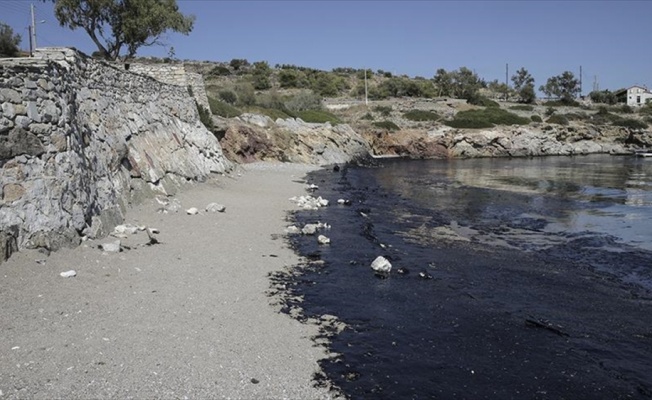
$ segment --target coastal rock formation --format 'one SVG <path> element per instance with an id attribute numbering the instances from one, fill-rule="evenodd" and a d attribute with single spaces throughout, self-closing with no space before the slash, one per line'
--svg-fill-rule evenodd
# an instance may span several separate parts
<path id="1" fill-rule="evenodd" d="M 244 163 L 260 160 L 273 160 L 320 165 L 336 164 L 355 161 L 369 157 L 370 148 L 366 140 L 349 126 L 345 124 L 331 125 L 332 124 L 307 123 L 299 119 L 279 119 L 272 121 L 269 117 L 253 114 L 245 114 L 237 118 L 220 121 L 223 127 L 224 135 L 220 142 L 227 157 L 231 160 Z"/>
<path id="2" fill-rule="evenodd" d="M 470 130 L 458 129 L 442 126 L 429 131 L 407 130 L 392 133 L 384 132 L 372 132 L 364 134 L 375 154 L 407 156 L 413 158 L 464 158 L 487 157 L 517 157 L 559 155 L 578 155 L 596 153 L 625 154 L 631 153 L 631 146 L 652 144 L 652 134 L 648 132 L 609 126 L 600 127 L 586 125 L 564 126 L 549 124 L 538 124 L 525 126 L 501 126 L 489 129 Z"/>
<path id="3" fill-rule="evenodd" d="M 78 244 L 81 236 L 100 237 L 107 234 L 122 221 L 126 205 L 156 194 L 171 195 L 178 186 L 188 181 L 201 180 L 212 173 L 223 173 L 231 168 L 231 164 L 223 155 L 218 140 L 200 123 L 195 103 L 185 87 L 164 84 L 150 77 L 132 73 L 117 66 L 95 61 L 71 49 L 58 48 L 41 50 L 34 59 L 4 59 L 0 64 L 0 197 L 0 256 L 5 258 L 18 248 L 43 248 L 50 250 Z"/>

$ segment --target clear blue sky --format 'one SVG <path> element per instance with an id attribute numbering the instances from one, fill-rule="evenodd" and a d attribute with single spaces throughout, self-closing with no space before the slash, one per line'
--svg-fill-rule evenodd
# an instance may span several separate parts
<path id="1" fill-rule="evenodd" d="M 637 84 L 652 87 L 652 1 L 336 1 L 271 1 L 177 0 L 182 13 L 196 15 L 195 28 L 189 36 L 169 34 L 166 41 L 180 59 L 226 61 L 236 58 L 280 64 L 292 64 L 326 70 L 336 67 L 373 68 L 414 76 L 432 77 L 439 67 L 451 71 L 465 65 L 486 80 L 505 80 L 505 65 L 509 63 L 510 77 L 519 67 L 526 67 L 534 77 L 537 88 L 549 78 L 568 70 L 579 76 L 579 68 L 583 68 L 583 94 L 590 92 L 596 76 L 600 88 L 613 90 Z M 53 15 L 51 4 L 35 1 L 38 19 L 46 22 L 37 24 L 37 46 L 73 46 L 89 54 L 96 49 L 84 32 L 60 28 Z M 0 0 L 0 20 L 10 25 L 25 38 L 23 48 L 28 48 L 26 27 L 29 23 L 30 0 Z M 139 55 L 167 56 L 169 47 L 154 47 L 140 50 Z"/>

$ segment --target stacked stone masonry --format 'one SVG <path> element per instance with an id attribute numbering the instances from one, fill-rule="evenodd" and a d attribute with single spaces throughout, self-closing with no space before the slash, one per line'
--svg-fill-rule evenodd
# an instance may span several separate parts
<path id="1" fill-rule="evenodd" d="M 195 103 L 185 86 L 166 84 L 147 76 L 130 72 L 107 63 L 95 61 L 74 50 L 65 48 L 49 48 L 37 52 L 36 57 L 28 59 L 4 59 L 0 64 L 0 259 L 21 248 L 45 248 L 50 250 L 77 245 L 81 236 L 98 237 L 105 235 L 122 220 L 128 204 L 156 194 L 170 194 L 185 182 L 203 179 L 212 173 L 224 173 L 232 167 L 224 157 L 219 142 L 200 122 Z"/>

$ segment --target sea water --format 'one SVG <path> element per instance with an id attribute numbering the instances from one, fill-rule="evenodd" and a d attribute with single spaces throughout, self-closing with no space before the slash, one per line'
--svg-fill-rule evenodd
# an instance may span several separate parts
<path id="1" fill-rule="evenodd" d="M 324 360 L 321 366 L 329 379 L 351 398 L 611 398 L 652 396 L 652 159 L 601 155 L 595 156 L 506 159 L 444 160 L 382 160 L 376 167 L 346 167 L 309 174 L 306 182 L 320 186 L 315 194 L 331 200 L 330 207 L 295 214 L 297 224 L 321 221 L 332 227 L 321 232 L 332 240 L 330 245 L 319 245 L 313 236 L 296 236 L 291 240 L 299 253 L 311 260 L 291 282 L 292 292 L 304 298 L 299 305 L 305 316 L 335 315 L 349 327 L 330 341 L 329 350 L 337 356 Z M 392 262 L 393 271 L 386 277 L 375 276 L 369 265 L 380 254 Z M 338 199 L 350 200 L 350 205 L 337 204 Z M 409 273 L 396 273 L 400 267 Z"/>

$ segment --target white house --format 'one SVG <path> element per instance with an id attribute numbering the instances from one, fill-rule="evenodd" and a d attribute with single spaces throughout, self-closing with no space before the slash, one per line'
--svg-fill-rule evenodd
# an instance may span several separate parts
<path id="1" fill-rule="evenodd" d="M 619 90 L 614 93 L 620 102 L 626 102 L 627 105 L 634 107 L 642 106 L 646 104 L 647 101 L 652 101 L 652 92 L 645 87 L 636 85 L 628 88 Z"/>

